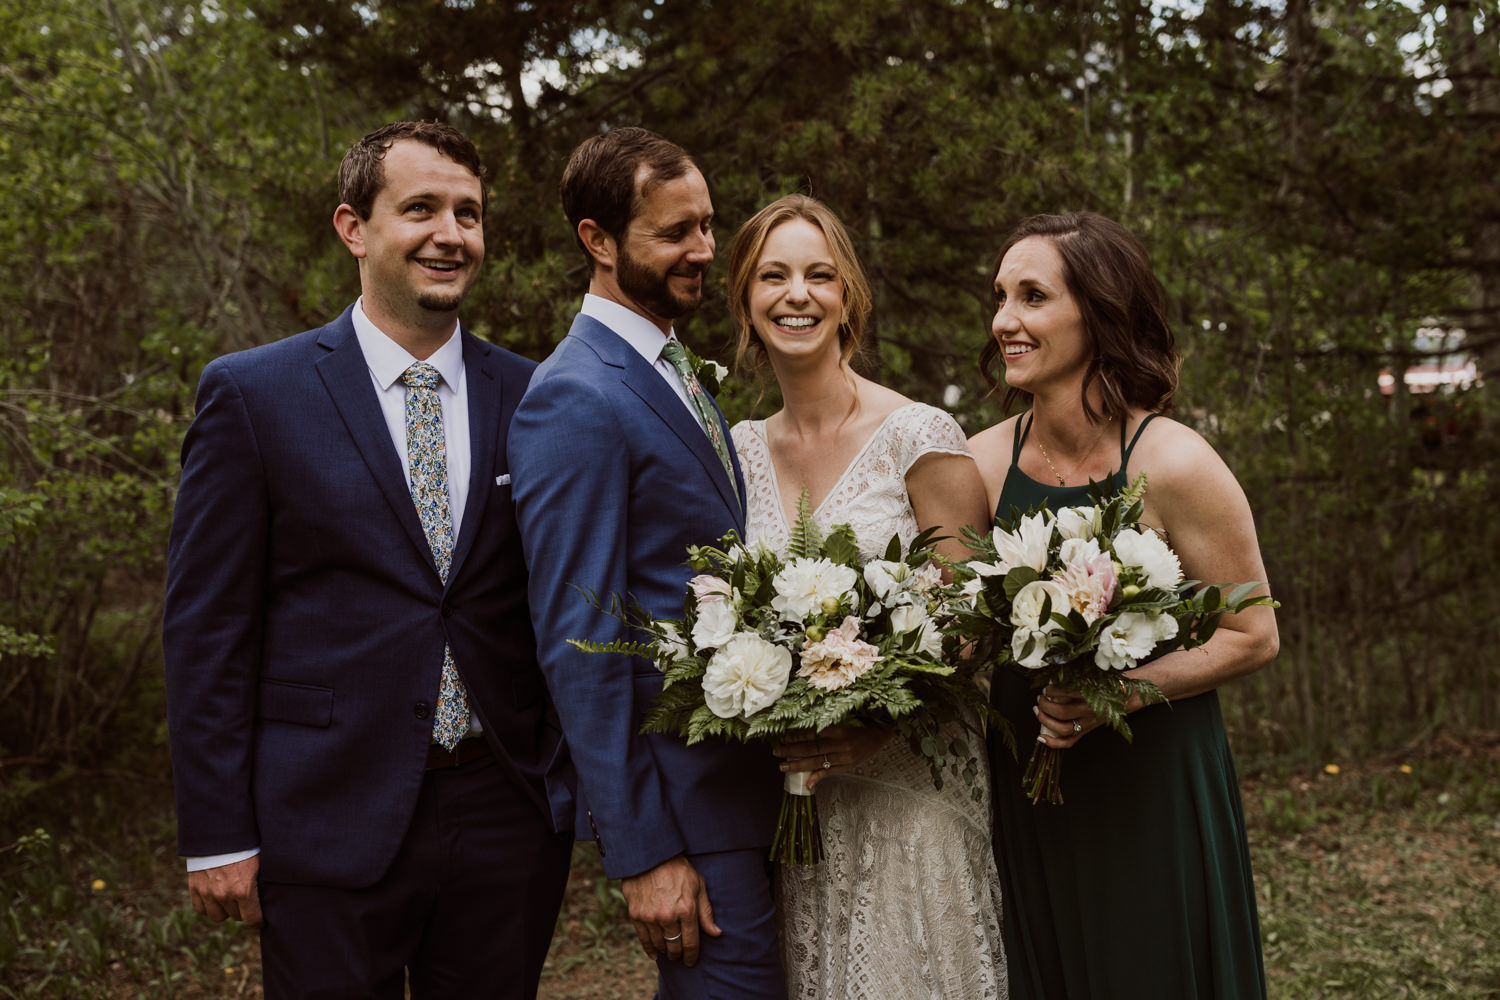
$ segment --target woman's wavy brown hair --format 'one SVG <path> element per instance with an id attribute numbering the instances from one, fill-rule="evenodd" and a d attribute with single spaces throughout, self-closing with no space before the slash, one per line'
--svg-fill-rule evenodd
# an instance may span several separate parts
<path id="1" fill-rule="evenodd" d="M 1062 259 L 1065 284 L 1078 305 L 1086 334 L 1095 351 L 1082 386 L 1082 405 L 1089 421 L 1123 419 L 1132 406 L 1162 413 L 1170 411 L 1177 386 L 1180 359 L 1167 315 L 1166 296 L 1140 240 L 1122 225 L 1095 213 L 1032 216 L 1015 229 L 996 257 L 990 273 L 995 276 L 1008 251 L 1023 239 L 1040 236 L 1051 242 Z M 1004 384 L 1000 372 L 1001 347 L 992 335 L 987 338 L 979 359 L 980 371 L 993 392 Z M 1019 403 L 1029 402 L 1030 393 L 1007 386 L 1001 405 L 1007 414 Z M 1090 387 L 1099 385 L 1103 414 L 1096 413 L 1089 399 Z"/>

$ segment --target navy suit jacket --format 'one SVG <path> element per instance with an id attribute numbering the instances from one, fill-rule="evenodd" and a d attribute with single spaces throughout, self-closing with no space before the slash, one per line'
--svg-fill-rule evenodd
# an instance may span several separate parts
<path id="1" fill-rule="evenodd" d="M 714 544 L 730 528 L 744 532 L 742 476 L 732 484 L 699 422 L 653 367 L 604 324 L 580 314 L 562 343 L 537 371 L 511 425 L 510 450 L 517 512 L 531 575 L 531 605 L 541 665 L 556 704 L 578 773 L 578 834 L 598 840 L 605 872 L 611 879 L 641 873 L 674 856 L 769 845 L 779 805 L 780 773 L 767 747 L 710 740 L 688 747 L 679 736 L 639 735 L 642 716 L 662 686 L 662 676 L 648 659 L 580 652 L 565 640 L 635 638 L 623 624 L 591 607 L 576 588 L 585 588 L 607 603 L 612 595 L 629 595 L 657 617 L 681 618 L 690 569 L 685 562 L 689 544 Z"/>
<path id="2" fill-rule="evenodd" d="M 181 854 L 203 857 L 261 846 L 260 876 L 266 880 L 345 887 L 369 886 L 383 875 L 404 837 L 423 779 L 445 641 L 450 647 L 485 733 L 504 767 L 545 815 L 561 814 L 548 800 L 572 801 L 566 755 L 538 666 L 527 606 L 527 579 L 507 478 L 506 428 L 536 365 L 462 332 L 473 472 L 446 586 L 437 571 L 352 325 L 352 307 L 328 326 L 213 361 L 202 375 L 195 418 L 183 445 L 183 473 L 172 525 L 164 631 L 168 702 Z"/>

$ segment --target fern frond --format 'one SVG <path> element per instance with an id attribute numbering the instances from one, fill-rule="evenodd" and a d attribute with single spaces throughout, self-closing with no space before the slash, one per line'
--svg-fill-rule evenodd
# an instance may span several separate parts
<path id="1" fill-rule="evenodd" d="M 651 645 L 636 641 L 617 638 L 607 643 L 601 643 L 590 640 L 566 639 L 567 643 L 586 653 L 601 653 L 637 656 L 649 659 L 653 658 Z"/>
<path id="2" fill-rule="evenodd" d="M 813 521 L 809 493 L 805 487 L 799 497 L 797 507 L 798 515 L 795 523 L 792 527 L 788 549 L 791 556 L 795 558 L 816 558 L 820 555 L 823 539 L 821 531 Z"/>

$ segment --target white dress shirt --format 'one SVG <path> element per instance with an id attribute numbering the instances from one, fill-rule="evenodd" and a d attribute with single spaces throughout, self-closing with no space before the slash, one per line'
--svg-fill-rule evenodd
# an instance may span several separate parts
<path id="1" fill-rule="evenodd" d="M 426 360 L 442 377 L 437 389 L 442 408 L 447 459 L 450 512 L 455 542 L 466 502 L 471 463 L 466 380 L 458 322 L 448 340 Z M 361 298 L 353 309 L 352 320 L 375 390 L 409 489 L 410 475 L 406 444 L 405 406 L 408 390 L 400 377 L 417 359 L 382 332 L 364 312 Z M 258 855 L 259 847 L 217 856 L 185 858 L 188 872 L 223 866 Z M 471 712 L 471 735 L 482 728 Z"/>

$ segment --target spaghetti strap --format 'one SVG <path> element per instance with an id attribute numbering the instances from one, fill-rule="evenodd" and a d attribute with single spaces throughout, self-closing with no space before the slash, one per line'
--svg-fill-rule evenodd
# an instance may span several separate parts
<path id="1" fill-rule="evenodd" d="M 1126 422 L 1122 420 L 1121 433 L 1121 457 L 1120 472 L 1124 473 L 1128 465 L 1131 454 L 1146 426 L 1160 414 L 1151 412 L 1142 421 L 1127 446 L 1125 442 L 1125 432 Z"/>
<path id="2" fill-rule="evenodd" d="M 1024 430 L 1021 417 L 1017 418 L 1013 435 L 1013 447 L 1011 469 L 1019 469 L 1019 456 L 1031 426 L 1032 418 L 1032 411 L 1028 411 L 1023 415 L 1025 419 Z"/>

